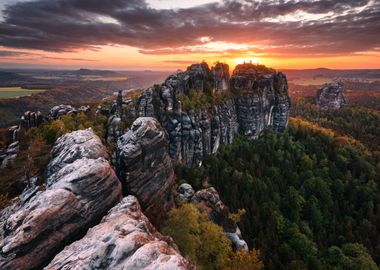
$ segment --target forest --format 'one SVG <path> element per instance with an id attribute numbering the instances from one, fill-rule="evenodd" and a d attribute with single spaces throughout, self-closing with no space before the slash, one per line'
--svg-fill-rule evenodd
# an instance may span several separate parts
<path id="1" fill-rule="evenodd" d="M 380 115 L 378 111 L 367 108 L 369 107 L 359 106 L 347 106 L 335 111 L 320 111 L 317 105 L 310 101 L 310 98 L 302 98 L 294 102 L 291 113 L 295 116 L 311 121 L 323 127 L 332 129 L 336 132 L 343 136 L 349 136 L 359 141 L 371 150 L 376 151 L 380 151 L 380 136 L 379 138 L 380 130 Z"/>
<path id="2" fill-rule="evenodd" d="M 219 192 L 222 199 L 233 213 L 243 208 L 246 214 L 241 217 L 239 225 L 250 248 L 258 249 L 266 269 L 378 269 L 376 265 L 380 262 L 380 192 L 379 188 L 380 170 L 379 156 L 370 151 L 360 143 L 348 137 L 341 136 L 333 130 L 324 128 L 306 120 L 291 118 L 287 131 L 283 134 L 269 133 L 257 140 L 251 141 L 243 137 L 237 138 L 233 144 L 223 146 L 217 155 L 207 157 L 201 168 L 186 168 L 179 165 L 176 169 L 178 183 L 188 182 L 197 189 L 207 186 L 214 186 Z"/>

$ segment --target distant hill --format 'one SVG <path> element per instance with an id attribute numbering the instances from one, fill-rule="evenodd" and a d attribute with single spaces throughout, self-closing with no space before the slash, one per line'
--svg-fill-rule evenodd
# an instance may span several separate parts
<path id="1" fill-rule="evenodd" d="M 369 78 L 380 78 L 380 69 L 368 69 L 346 70 L 339 70 L 323 68 L 317 68 L 315 69 L 285 69 L 279 70 L 286 74 L 288 79 L 292 79 L 299 78 L 319 76 L 328 77 L 346 77 Z"/>
<path id="2" fill-rule="evenodd" d="M 117 77 L 121 75 L 120 73 L 114 71 L 106 70 L 102 70 L 84 69 L 79 69 L 79 70 L 72 72 L 75 74 L 79 76 L 95 76 L 112 77 Z"/>

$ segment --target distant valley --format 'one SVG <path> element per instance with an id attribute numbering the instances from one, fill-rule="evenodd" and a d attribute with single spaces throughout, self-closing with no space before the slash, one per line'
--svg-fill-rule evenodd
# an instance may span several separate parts
<path id="1" fill-rule="evenodd" d="M 74 104 L 86 101 L 97 101 L 105 97 L 112 95 L 119 90 L 136 89 L 141 89 L 162 81 L 168 74 L 168 72 L 138 71 L 117 71 L 85 69 L 77 70 L 14 70 L 0 71 L 0 127 L 4 127 L 18 122 L 19 117 L 27 110 L 39 110 L 46 113 L 49 108 L 55 105 L 65 103 L 70 104 Z"/>

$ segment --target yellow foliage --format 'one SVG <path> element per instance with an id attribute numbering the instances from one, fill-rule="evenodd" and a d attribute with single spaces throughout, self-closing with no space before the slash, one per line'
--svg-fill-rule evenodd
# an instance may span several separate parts
<path id="1" fill-rule="evenodd" d="M 198 269 L 223 269 L 227 263 L 229 258 L 232 254 L 231 242 L 224 233 L 222 228 L 208 220 L 205 214 L 201 214 L 193 204 L 184 204 L 179 208 L 175 208 L 170 211 L 168 218 L 163 229 L 163 233 L 171 236 L 177 244 L 183 255 L 187 257 L 198 266 Z"/>
<path id="2" fill-rule="evenodd" d="M 259 257 L 260 255 L 258 250 L 252 249 L 252 250 L 248 252 L 242 251 L 238 251 L 233 255 L 229 261 L 227 266 L 226 266 L 225 270 L 259 270 L 264 268 L 264 266 L 262 262 Z"/>

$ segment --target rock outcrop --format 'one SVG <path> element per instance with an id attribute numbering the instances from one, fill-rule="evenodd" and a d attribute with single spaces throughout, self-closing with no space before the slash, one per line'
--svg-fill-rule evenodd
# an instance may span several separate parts
<path id="1" fill-rule="evenodd" d="M 153 223 L 161 219 L 161 215 L 165 213 L 172 205 L 171 194 L 171 189 L 174 183 L 174 176 L 173 165 L 167 150 L 168 144 L 165 131 L 160 124 L 155 118 L 147 117 L 140 117 L 133 123 L 131 128 L 127 133 L 120 137 L 117 143 L 117 159 L 118 175 L 121 180 L 126 194 L 131 194 L 137 196 L 146 215 L 151 218 Z"/>
<path id="2" fill-rule="evenodd" d="M 49 117 L 54 120 L 55 120 L 67 114 L 75 114 L 77 113 L 77 109 L 74 107 L 70 105 L 66 105 L 62 104 L 60 105 L 55 106 L 50 110 Z"/>
<path id="3" fill-rule="evenodd" d="M 316 102 L 320 109 L 323 110 L 334 110 L 338 109 L 347 104 L 347 102 L 346 98 L 344 94 L 345 89 L 343 84 L 338 82 L 339 83 L 329 83 L 324 85 L 319 89 L 318 89 L 316 97 Z"/>
<path id="4" fill-rule="evenodd" d="M 210 70 L 206 63 L 192 65 L 184 72 L 177 73 L 168 77 L 164 83 L 147 89 L 141 94 L 137 107 L 139 116 L 145 116 L 156 117 L 167 132 L 169 141 L 169 152 L 174 162 L 181 162 L 188 166 L 200 165 L 204 156 L 216 152 L 221 143 L 231 144 L 239 131 L 251 138 L 256 138 L 262 134 L 264 130 L 270 128 L 281 133 L 287 126 L 290 104 L 287 81 L 285 75 L 259 65 L 247 64 L 238 65 L 229 79 L 228 65 L 219 63 Z M 181 97 L 189 94 L 190 90 L 200 91 L 207 95 L 214 93 L 210 103 L 196 109 L 185 109 L 181 103 Z"/>
<path id="5" fill-rule="evenodd" d="M 163 269 L 167 270 L 172 269 L 194 269 L 192 265 L 179 254 L 178 250 L 170 238 L 165 237 L 158 233 L 141 211 L 140 206 L 135 196 L 127 196 L 123 200 L 110 210 L 106 216 L 102 219 L 101 223 L 90 229 L 84 237 L 68 246 L 54 258 L 49 265 L 44 268 L 45 270 L 62 269 L 112 269 L 116 270 L 127 269 L 133 270 L 144 269 Z"/>
<path id="6" fill-rule="evenodd" d="M 190 202 L 196 205 L 200 212 L 206 213 L 209 219 L 216 224 L 222 227 L 226 235 L 231 241 L 235 250 L 243 250 L 248 251 L 248 246 L 242 237 L 239 227 L 237 225 L 229 216 L 230 213 L 228 209 L 220 199 L 218 192 L 212 187 L 195 192 L 191 185 L 185 183 L 180 185 L 177 190 L 178 193 L 176 199 L 177 203 L 184 201 Z"/>
<path id="7" fill-rule="evenodd" d="M 2 211 L 0 215 L 0 269 L 32 269 L 37 268 L 46 263 L 48 259 L 82 233 L 101 218 L 105 213 L 121 199 L 121 185 L 115 173 L 107 160 L 108 156 L 105 148 L 98 137 L 94 134 L 92 129 L 71 132 L 58 139 L 52 150 L 52 158 L 47 169 L 46 191 L 34 189 L 30 196 L 24 196 Z"/>
<path id="8" fill-rule="evenodd" d="M 9 145 L 6 151 L 1 151 L 1 148 L 0 151 L 0 169 L 5 167 L 16 158 L 19 152 L 19 143 L 17 140 Z"/>

